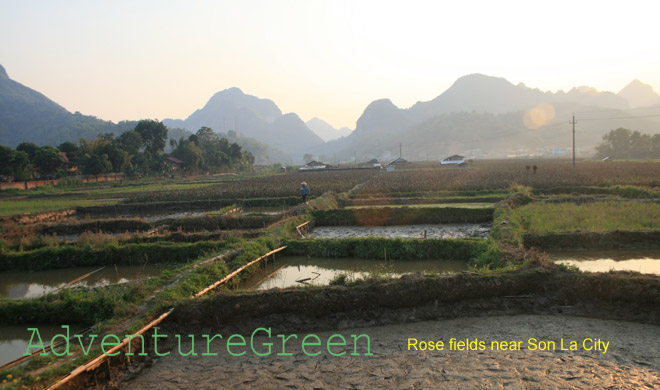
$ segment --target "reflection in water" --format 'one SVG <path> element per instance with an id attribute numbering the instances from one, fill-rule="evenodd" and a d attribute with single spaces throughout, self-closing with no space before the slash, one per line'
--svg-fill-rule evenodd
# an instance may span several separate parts
<path id="1" fill-rule="evenodd" d="M 607 272 L 611 270 L 620 271 L 632 271 L 660 275 L 660 250 L 618 250 L 596 251 L 558 251 L 548 252 L 549 256 L 559 264 L 572 265 L 577 266 L 580 270 L 592 272 Z"/>
<path id="2" fill-rule="evenodd" d="M 466 223 L 464 224 L 433 224 L 411 225 L 383 226 L 324 226 L 314 228 L 312 233 L 314 238 L 336 238 L 365 237 L 372 236 L 376 237 L 399 238 L 463 238 L 476 237 L 487 238 L 490 232 L 490 224 L 478 224 Z"/>
<path id="3" fill-rule="evenodd" d="M 78 267 L 72 268 L 32 272 L 20 271 L 4 272 L 0 273 L 0 297 L 13 299 L 38 297 L 58 289 L 74 279 L 100 268 L 101 267 Z M 168 266 L 164 265 L 147 265 L 145 266 L 122 266 L 118 267 L 108 266 L 102 270 L 91 275 L 73 286 L 96 287 L 126 282 L 158 275 Z"/>
<path id="4" fill-rule="evenodd" d="M 396 277 L 406 273 L 419 272 L 456 273 L 467 269 L 466 261 L 446 260 L 413 260 L 391 261 L 351 258 L 319 258 L 297 257 L 280 257 L 273 261 L 269 261 L 266 266 L 259 271 L 252 274 L 249 279 L 241 283 L 240 288 L 264 290 L 277 287 L 282 288 L 295 286 L 314 285 L 327 285 L 333 279 L 342 274 L 347 275 L 351 280 L 363 278 L 369 275 L 373 276 L 384 275 Z"/>
<path id="5" fill-rule="evenodd" d="M 0 366 L 21 357 L 26 352 L 30 339 L 32 335 L 32 331 L 28 331 L 27 328 L 37 328 L 42 341 L 47 346 L 54 335 L 59 334 L 66 334 L 65 330 L 59 326 L 47 325 L 33 325 L 7 326 L 0 326 Z M 38 344 L 39 342 L 36 336 L 31 344 Z M 72 328 L 69 333 L 73 335 L 77 329 Z M 32 352 L 36 351 L 36 348 L 29 351 Z"/>

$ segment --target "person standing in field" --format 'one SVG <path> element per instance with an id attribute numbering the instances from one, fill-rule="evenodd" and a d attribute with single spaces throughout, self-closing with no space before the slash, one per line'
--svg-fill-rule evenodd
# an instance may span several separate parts
<path id="1" fill-rule="evenodd" d="M 310 193 L 310 190 L 306 182 L 302 182 L 301 184 L 301 188 L 299 190 L 299 194 L 302 198 L 302 201 L 306 203 L 307 203 L 307 198 Z"/>

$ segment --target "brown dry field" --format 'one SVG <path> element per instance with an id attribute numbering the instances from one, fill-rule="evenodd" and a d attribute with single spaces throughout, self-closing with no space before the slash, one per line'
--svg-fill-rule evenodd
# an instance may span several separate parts
<path id="1" fill-rule="evenodd" d="M 217 356 L 182 357 L 176 354 L 177 346 L 169 344 L 173 349 L 169 356 L 158 358 L 118 386 L 122 389 L 189 389 L 212 388 L 243 389 L 377 389 L 417 389 L 436 388 L 469 389 L 621 389 L 660 388 L 660 327 L 646 324 L 558 315 L 517 315 L 511 316 L 471 317 L 360 328 L 347 328 L 330 332 L 314 332 L 324 341 L 333 334 L 367 334 L 371 339 L 373 356 L 352 356 L 333 357 L 326 353 L 313 357 L 305 355 L 298 344 L 291 350 L 294 356 L 275 356 L 275 343 L 273 355 L 265 357 L 250 355 L 235 357 L 227 355 L 225 341 L 217 343 Z M 407 351 L 407 338 L 448 342 L 453 337 L 462 340 L 475 338 L 486 342 L 486 351 Z M 526 347 L 531 337 L 539 340 L 556 341 L 558 350 L 560 339 L 581 341 L 586 338 L 599 339 L 609 343 L 607 352 L 579 350 L 575 351 L 533 351 Z M 520 351 L 490 351 L 490 341 L 522 341 Z M 196 351 L 205 351 L 206 341 L 199 337 L 195 344 Z M 190 351 L 190 341 L 183 335 L 182 352 Z M 266 342 L 266 338 L 256 338 L 255 345 Z M 200 334 L 224 333 L 208 329 Z M 352 353 L 352 345 L 344 349 Z M 297 332 L 301 338 L 307 332 Z"/>

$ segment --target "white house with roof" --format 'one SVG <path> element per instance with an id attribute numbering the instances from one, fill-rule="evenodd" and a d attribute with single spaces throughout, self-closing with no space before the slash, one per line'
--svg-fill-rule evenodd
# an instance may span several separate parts
<path id="1" fill-rule="evenodd" d="M 441 163 L 441 165 L 460 165 L 465 164 L 465 156 L 459 155 L 453 155 L 444 159 Z"/>

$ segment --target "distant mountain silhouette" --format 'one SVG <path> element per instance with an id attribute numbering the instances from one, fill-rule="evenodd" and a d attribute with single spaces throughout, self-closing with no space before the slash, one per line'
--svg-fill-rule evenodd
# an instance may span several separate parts
<path id="1" fill-rule="evenodd" d="M 345 127 L 340 129 L 336 129 L 331 125 L 321 119 L 315 117 L 306 122 L 307 127 L 311 130 L 322 139 L 326 142 L 350 135 L 351 130 Z"/>
<path id="2" fill-rule="evenodd" d="M 635 79 L 620 91 L 617 95 L 623 97 L 629 102 L 631 107 L 636 108 L 643 107 L 647 107 L 660 104 L 660 95 L 656 93 L 651 85 L 645 84 L 640 81 Z"/>
<path id="3" fill-rule="evenodd" d="M 610 119 L 631 116 L 624 111 L 635 105 L 628 101 L 625 93 L 600 92 L 590 87 L 577 87 L 569 91 L 545 92 L 521 84 L 515 85 L 504 79 L 480 74 L 473 74 L 460 78 L 446 91 L 431 101 L 418 103 L 407 109 L 398 108 L 388 99 L 377 100 L 368 105 L 357 122 L 356 130 L 349 136 L 329 143 L 316 153 L 336 155 L 343 160 L 357 155 L 358 159 L 381 158 L 398 155 L 399 144 L 404 143 L 404 158 L 423 159 L 427 156 L 439 156 L 449 153 L 465 153 L 469 151 L 485 154 L 516 154 L 520 149 L 533 148 L 564 148 L 570 145 L 571 138 L 562 133 L 568 128 L 567 123 L 573 112 L 607 110 Z M 602 135 L 617 127 L 626 127 L 643 131 L 657 131 L 657 123 L 651 120 L 609 119 L 592 112 L 595 121 L 580 123 L 578 139 L 582 148 L 593 147 L 601 141 Z M 652 101 L 648 88 L 644 88 L 647 101 Z"/>
<path id="4" fill-rule="evenodd" d="M 388 99 L 377 100 L 368 105 L 356 123 L 356 130 L 342 129 L 345 135 L 317 117 L 305 123 L 295 113 L 283 114 L 273 101 L 245 94 L 239 88 L 231 88 L 214 94 L 202 109 L 197 110 L 184 120 L 168 119 L 162 121 L 171 129 L 185 129 L 193 133 L 205 126 L 227 136 L 255 154 L 258 163 L 267 164 L 275 162 L 296 163 L 301 161 L 303 154 L 325 155 L 338 160 L 356 159 L 364 161 L 374 158 L 385 159 L 398 156 L 399 144 L 403 144 L 403 157 L 412 160 L 436 158 L 455 153 L 482 156 L 522 154 L 531 149 L 561 149 L 570 147 L 572 139 L 569 120 L 575 112 L 578 122 L 576 140 L 579 148 L 592 148 L 601 142 L 603 135 L 613 129 L 623 127 L 648 133 L 660 133 L 660 117 L 637 118 L 634 109 L 641 107 L 660 108 L 660 95 L 649 86 L 636 79 L 617 94 L 583 86 L 568 91 L 544 92 L 521 84 L 515 85 L 502 78 L 473 74 L 460 78 L 447 90 L 432 100 L 418 103 L 407 109 L 397 107 Z M 13 147 L 25 141 L 56 146 L 65 141 L 77 142 L 81 138 L 94 138 L 100 133 L 120 133 L 135 126 L 135 122 L 121 122 L 117 124 L 77 113 L 73 114 L 44 95 L 10 79 L 4 68 L 0 65 L 0 143 Z M 186 132 L 175 130 L 172 135 L 185 136 Z"/>
<path id="5" fill-rule="evenodd" d="M 567 93 L 561 91 L 554 93 L 528 88 L 524 84 L 514 85 L 505 79 L 477 74 L 473 74 L 459 78 L 447 91 L 430 101 L 417 103 L 408 109 L 400 109 L 393 105 L 388 99 L 378 100 L 370 104 L 365 110 L 362 116 L 358 119 L 356 133 L 361 134 L 365 132 L 369 133 L 374 130 L 379 134 L 388 133 L 395 129 L 399 129 L 417 124 L 435 116 L 451 113 L 468 112 L 499 114 L 528 109 L 543 103 L 555 104 L 560 103 L 571 103 L 580 105 L 624 109 L 628 107 L 628 103 L 625 99 L 610 92 L 599 92 L 592 88 L 586 87 L 575 88 Z"/>
<path id="6" fill-rule="evenodd" d="M 231 88 L 216 93 L 202 109 L 197 110 L 185 120 L 177 120 L 167 119 L 163 121 L 166 126 L 183 128 L 195 132 L 202 127 L 208 127 L 218 132 L 226 132 L 234 129 L 239 135 L 253 138 L 273 146 L 292 156 L 294 161 L 301 160 L 303 155 L 313 148 L 323 145 L 324 141 L 306 126 L 304 122 L 294 113 L 283 115 L 273 101 L 245 94 L 239 88 Z"/>
<path id="7" fill-rule="evenodd" d="M 19 83 L 10 79 L 4 69 L 0 64 L 0 144 L 15 147 L 22 142 L 33 142 L 39 145 L 49 145 L 56 146 L 65 141 L 77 142 L 81 138 L 95 138 L 100 133 L 120 133 L 135 126 L 135 122 L 122 122 L 118 124 L 108 121 L 104 121 L 92 116 L 83 115 L 77 112 L 74 115 L 42 94 Z"/>

